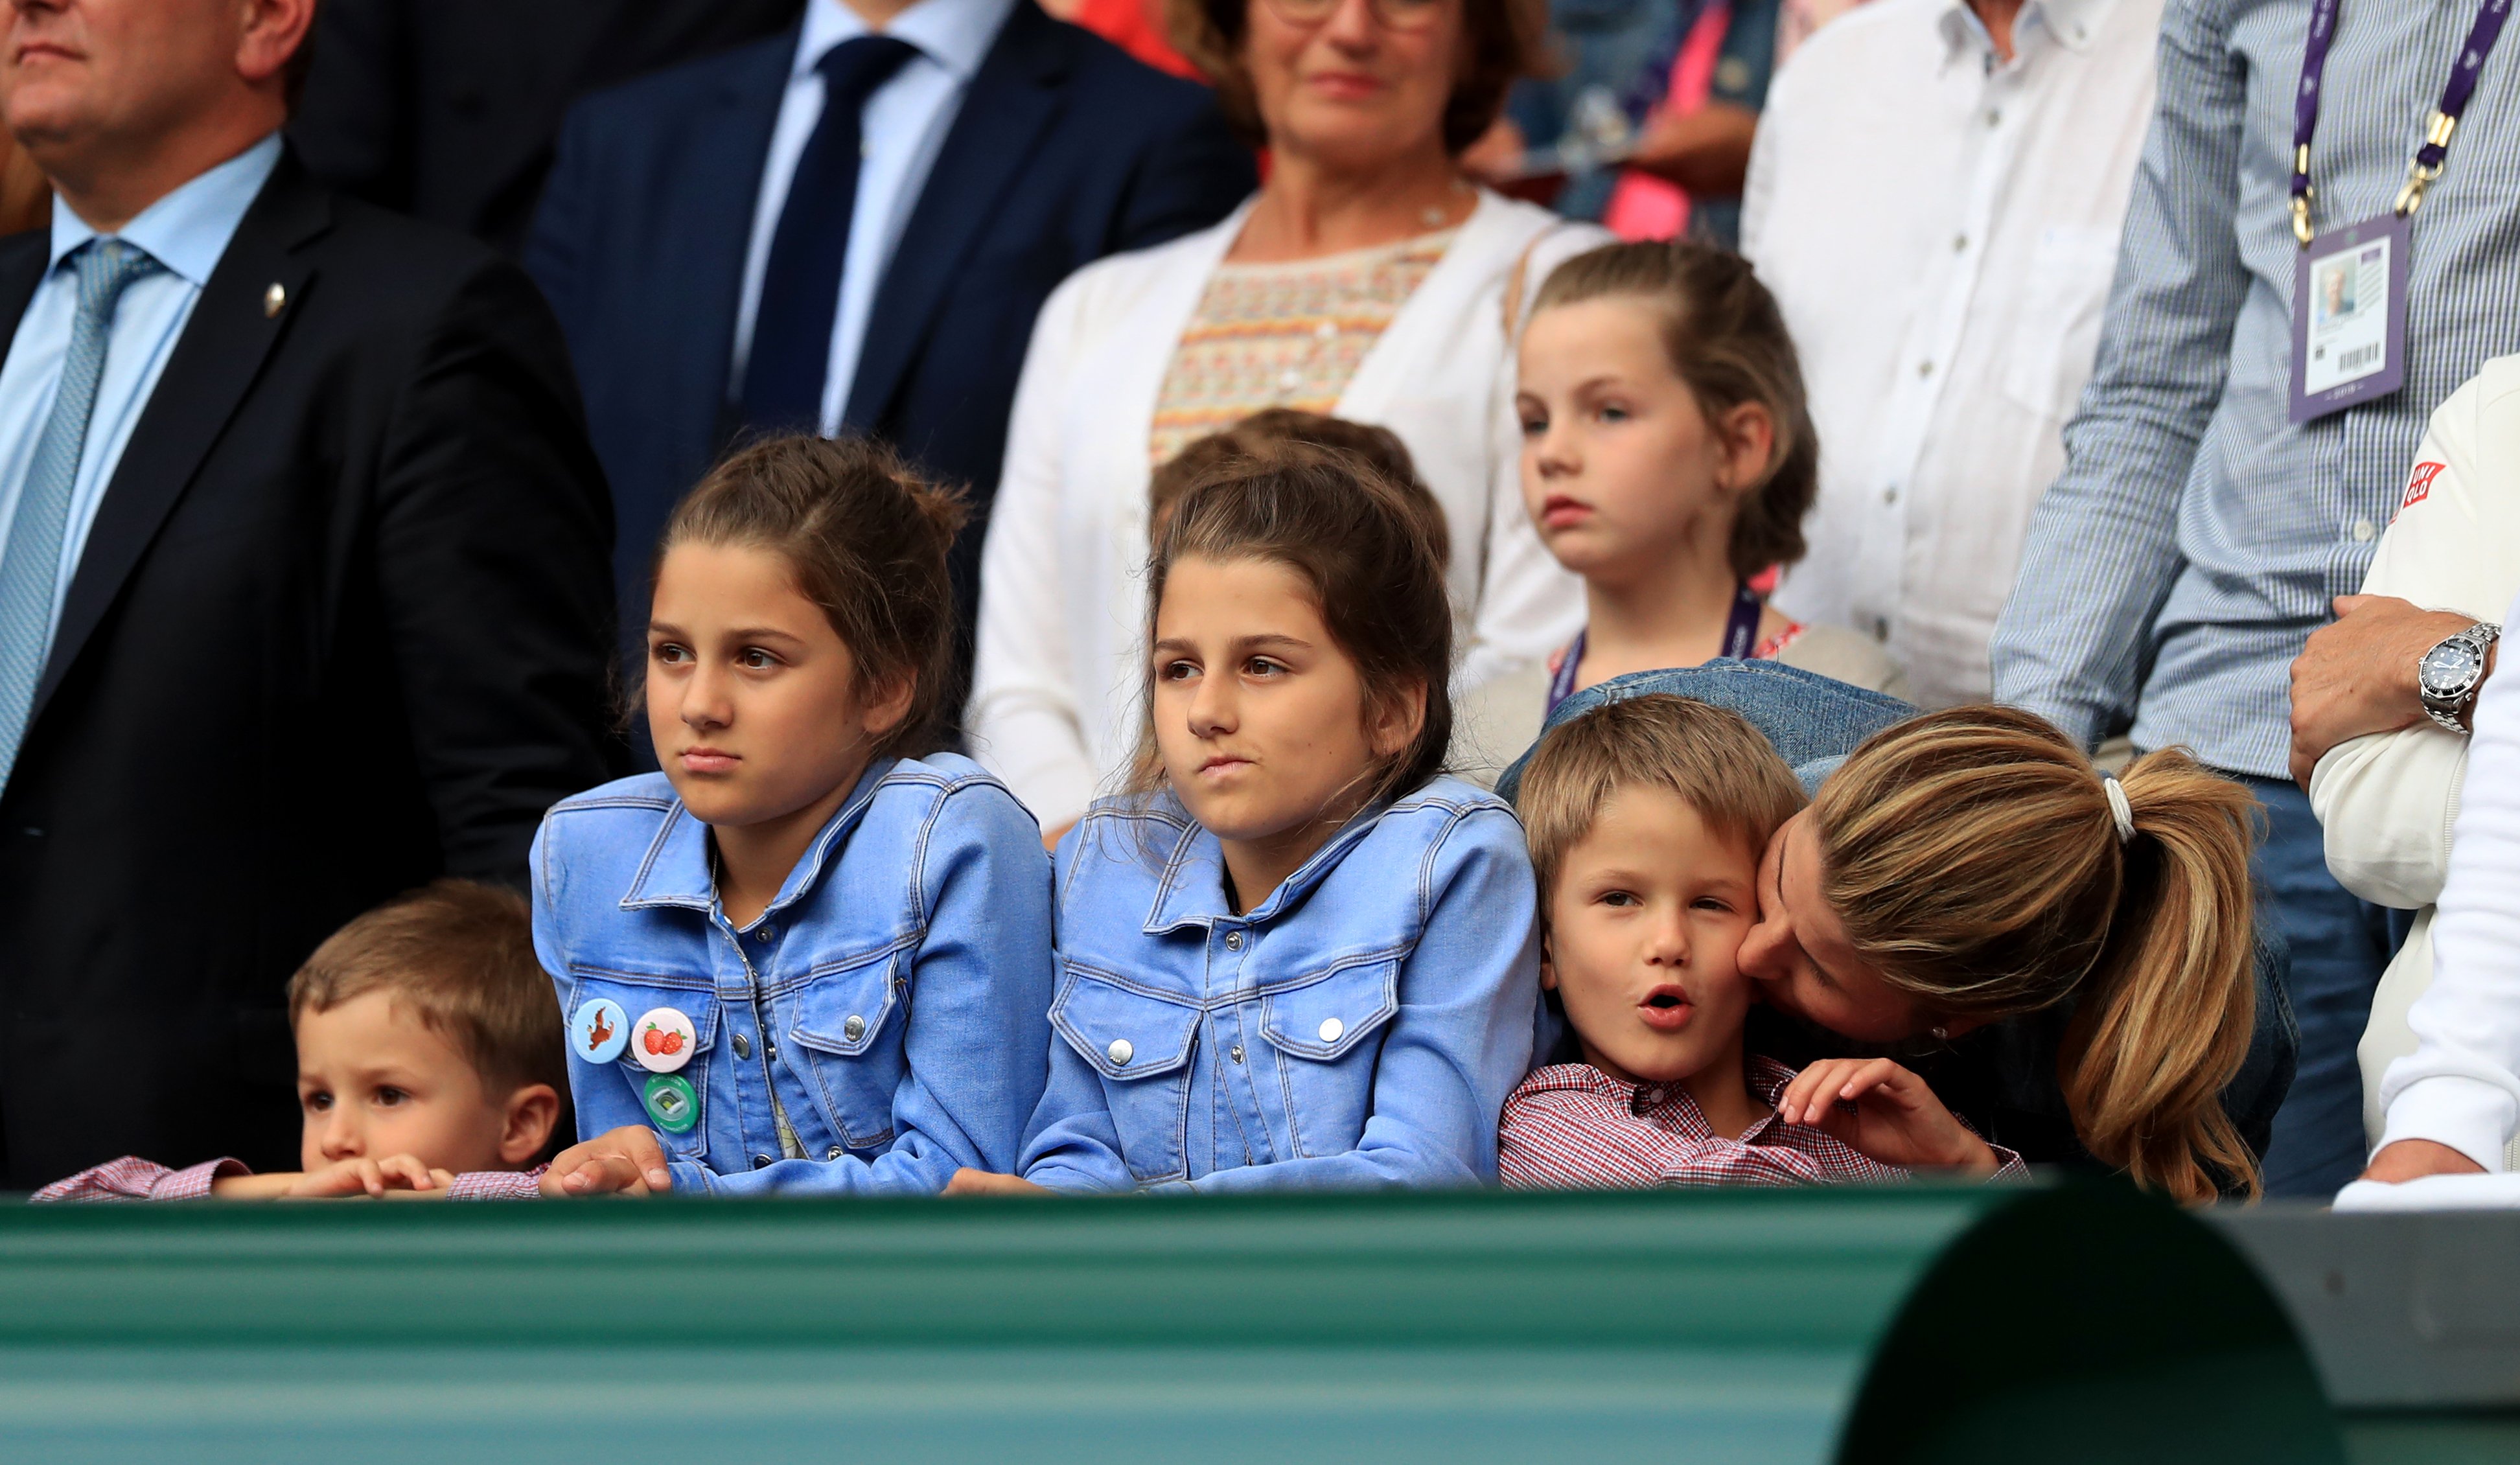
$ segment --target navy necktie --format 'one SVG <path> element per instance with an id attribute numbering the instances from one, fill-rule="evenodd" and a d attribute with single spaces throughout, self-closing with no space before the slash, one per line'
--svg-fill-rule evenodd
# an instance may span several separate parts
<path id="1" fill-rule="evenodd" d="M 757 430 L 819 430 L 841 276 L 849 241 L 862 151 L 862 111 L 870 95 L 919 52 L 911 44 L 888 36 L 865 34 L 833 46 L 816 66 L 825 78 L 824 110 L 792 175 L 764 271 L 741 402 L 745 424 Z"/>

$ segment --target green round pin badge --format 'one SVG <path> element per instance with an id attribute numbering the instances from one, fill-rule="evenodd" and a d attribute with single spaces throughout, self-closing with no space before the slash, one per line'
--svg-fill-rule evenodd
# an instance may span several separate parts
<path id="1" fill-rule="evenodd" d="M 697 1120 L 698 1108 L 696 1093 L 690 1082 L 677 1074 L 656 1074 L 649 1077 L 644 1087 L 643 1103 L 649 1116 L 658 1128 L 669 1132 L 681 1133 L 690 1132 Z"/>

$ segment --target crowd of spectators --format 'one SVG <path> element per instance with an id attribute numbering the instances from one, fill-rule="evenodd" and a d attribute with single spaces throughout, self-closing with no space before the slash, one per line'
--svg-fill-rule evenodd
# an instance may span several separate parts
<path id="1" fill-rule="evenodd" d="M 1731 937 L 1767 999 L 1689 1125 L 1691 1175 L 1759 1169 L 1701 1134 L 1748 1083 L 1781 1123 L 1793 1177 L 2092 1162 L 2190 1199 L 2502 1167 L 2520 1152 L 2520 935 L 2508 897 L 2520 841 L 2520 691 L 2494 675 L 2498 621 L 2520 577 L 2520 56 L 2486 0 L 0 0 L 0 1182 L 25 1189 L 124 1154 L 244 1162 L 120 1181 L 129 1193 L 192 1193 L 296 1162 L 322 1194 L 431 1183 L 318 1144 L 302 1076 L 311 1021 L 350 999 L 303 974 L 325 938 L 443 876 L 519 887 L 564 829 L 581 867 L 669 852 L 678 804 L 572 797 L 649 769 L 712 714 L 652 708 L 665 555 L 751 543 L 701 509 L 825 474 L 900 541 L 881 555 L 794 503 L 787 554 L 826 613 L 908 603 L 932 538 L 946 589 L 910 720 L 835 701 L 890 756 L 932 726 L 935 779 L 863 817 L 987 832 L 1032 820 L 1067 880 L 1117 792 L 1148 793 L 1148 647 L 1172 557 L 1251 555 L 1312 578 L 1331 639 L 1354 650 L 1337 582 L 1233 497 L 1265 460 L 1295 503 L 1361 464 L 1373 514 L 1308 510 L 1321 531 L 1377 536 L 1385 573 L 1428 555 L 1453 628 L 1411 732 L 1433 762 L 1358 812 L 1360 847 L 1400 863 L 1410 822 L 1501 793 L 1575 755 L 1569 725 L 1636 695 L 1715 704 L 1599 743 L 1598 788 L 1558 793 L 1561 856 L 1616 821 L 1654 747 L 1773 748 L 1741 835 L 1759 923 Z M 1099 1096 L 1137 1051 L 1061 995 L 1051 1041 L 1058 1143 L 1012 1144 L 1040 1088 L 977 1099 L 1007 1142 L 922 1150 L 875 1110 L 822 1133 L 782 1108 L 759 1168 L 891 1146 L 927 1190 L 1146 1172 Z M 1525 1176 L 1571 1175 L 1642 1093 L 1546 1060 L 1580 998 L 1553 956 L 1517 1114 L 1591 1116 L 1507 1146 Z M 520 1165 L 561 1121 L 557 1088 L 508 1064 L 482 1097 L 467 1165 Z M 1904 1108 L 1900 1141 L 1867 1149 L 1778 1061 Z M 559 1170 L 583 1188 L 665 1187 L 663 1152 L 576 1145 Z M 741 877 L 706 841 L 637 876 L 703 909 Z M 580 1090 L 581 1140 L 706 1096 Z M 1491 1113 L 1527 1071 L 1491 1044 L 1462 1063 Z M 856 1012 L 809 1045 L 827 1067 L 889 1042 Z M 1739 799 L 1696 774 L 1653 784 L 1699 819 Z M 1043 1024 L 1031 1009 L 955 1042 L 1025 1045 Z M 1016 860 L 988 877 L 1030 902 L 1048 873 Z M 1320 1058 L 1363 1038 L 1328 1017 Z"/>

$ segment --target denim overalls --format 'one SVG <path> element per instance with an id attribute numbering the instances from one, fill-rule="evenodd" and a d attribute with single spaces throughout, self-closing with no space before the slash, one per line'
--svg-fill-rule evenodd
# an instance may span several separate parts
<path id="1" fill-rule="evenodd" d="M 1227 908 L 1221 845 L 1172 799 L 1101 801 L 1059 847 L 1060 968 L 1048 1085 L 1023 1145 L 1024 1176 L 1054 1189 L 1113 1191 L 1151 1186 L 1214 1191 L 1339 1186 L 1463 1185 L 1495 1180 L 1497 1124 L 1503 1101 L 1528 1069 L 1539 987 L 1535 884 L 1519 824 L 1503 802 L 1459 779 L 1439 777 L 1387 807 L 1359 815 L 1259 906 L 1238 916 Z"/>
<path id="2" fill-rule="evenodd" d="M 962 1167 L 1012 1170 L 1023 1125 L 1039 1096 L 1053 971 L 1050 865 L 1035 821 L 1000 783 L 961 756 L 878 762 L 816 838 L 768 908 L 745 928 L 732 927 L 717 903 L 707 828 L 684 808 L 661 773 L 617 781 L 558 804 L 545 819 L 532 853 L 535 945 L 569 1023 L 571 1084 L 582 1137 L 636 1124 L 656 1130 L 679 1193 L 759 1194 L 778 1191 L 934 1193 Z M 649 1028 L 673 1029 L 672 1013 L 687 1018 L 689 1054 L 645 1051 Z"/>

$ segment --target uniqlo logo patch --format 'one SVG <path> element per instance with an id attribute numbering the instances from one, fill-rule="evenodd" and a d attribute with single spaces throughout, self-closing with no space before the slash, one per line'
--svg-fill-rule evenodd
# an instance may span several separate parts
<path id="1" fill-rule="evenodd" d="M 2401 506 L 2402 510 L 2425 500 L 2436 477 L 2445 470 L 2446 465 L 2435 462 L 2419 462 L 2413 468 Z"/>

